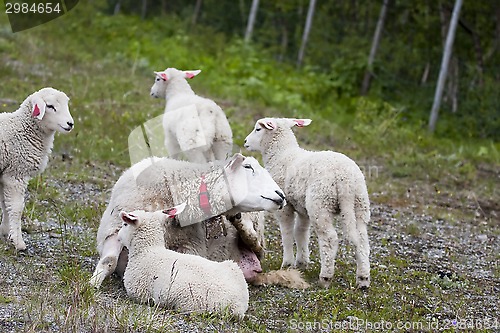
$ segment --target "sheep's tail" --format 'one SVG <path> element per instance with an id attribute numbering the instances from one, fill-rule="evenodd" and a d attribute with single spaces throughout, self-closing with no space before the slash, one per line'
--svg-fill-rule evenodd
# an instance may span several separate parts
<path id="1" fill-rule="evenodd" d="M 278 285 L 284 287 L 295 289 L 307 289 L 310 285 L 304 280 L 300 271 L 295 269 L 288 269 L 286 270 L 274 270 L 269 272 L 263 273 L 258 274 L 256 278 L 250 282 L 252 283 L 250 284 L 259 286 L 264 285 Z"/>

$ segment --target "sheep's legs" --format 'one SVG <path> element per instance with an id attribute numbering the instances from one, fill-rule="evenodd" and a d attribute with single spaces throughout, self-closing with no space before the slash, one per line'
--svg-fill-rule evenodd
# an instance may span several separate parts
<path id="1" fill-rule="evenodd" d="M 262 257 L 264 253 L 264 249 L 260 243 L 258 235 L 254 228 L 252 220 L 248 217 L 245 218 L 243 214 L 240 214 L 233 217 L 229 217 L 228 219 L 236 229 L 238 232 L 238 234 L 242 240 L 250 249 L 253 252 L 258 256 Z"/>
<path id="2" fill-rule="evenodd" d="M 195 148 L 196 149 L 192 149 L 183 151 L 183 152 L 186 156 L 188 160 L 189 161 L 195 163 L 204 163 L 208 162 L 203 151 L 201 149 Z"/>
<path id="3" fill-rule="evenodd" d="M 283 259 L 281 268 L 286 268 L 292 266 L 294 263 L 294 254 L 293 247 L 294 241 L 293 237 L 294 223 L 294 211 L 290 208 L 291 206 L 287 205 L 280 211 L 275 212 L 275 216 L 279 222 L 282 240 L 283 250 Z"/>
<path id="4" fill-rule="evenodd" d="M 215 160 L 224 160 L 229 156 L 231 155 L 232 146 L 230 142 L 222 141 L 214 141 L 212 145 L 212 149 L 214 156 Z"/>
<path id="5" fill-rule="evenodd" d="M 359 241 L 356 245 L 356 261 L 357 263 L 356 280 L 358 287 L 363 288 L 368 288 L 370 284 L 370 264 L 369 260 L 370 250 L 369 241 L 367 231 L 367 224 L 370 218 L 370 214 L 369 210 L 356 210 L 355 214 L 356 218 L 356 226 L 359 237 Z"/>
<path id="6" fill-rule="evenodd" d="M 310 221 L 308 217 L 297 214 L 295 222 L 294 231 L 294 238 L 296 243 L 297 249 L 297 253 L 295 263 L 295 267 L 301 269 L 307 269 L 309 262 L 309 255 L 310 225 Z"/>
<path id="7" fill-rule="evenodd" d="M 329 287 L 334 274 L 335 266 L 335 261 L 337 254 L 339 243 L 338 236 L 336 231 L 332 224 L 332 218 L 330 212 L 326 211 L 313 212 L 312 210 L 310 214 L 318 240 L 321 263 L 321 268 L 319 278 L 319 284 L 323 287 L 327 288 Z"/>
<path id="8" fill-rule="evenodd" d="M 102 253 L 100 259 L 92 276 L 90 280 L 90 284 L 97 288 L 99 288 L 105 278 L 111 275 L 115 271 L 122 248 L 121 244 L 118 240 L 117 234 L 115 234 L 110 236 L 104 241 Z"/>
<path id="9" fill-rule="evenodd" d="M 12 242 L 17 250 L 26 250 L 26 245 L 22 237 L 21 224 L 21 219 L 24 206 L 24 196 L 27 185 L 25 182 L 20 183 L 18 180 L 5 180 L 3 186 L 3 193 L 2 204 L 3 220 L 1 226 L 1 233 L 7 235 L 8 239 Z"/>
<path id="10" fill-rule="evenodd" d="M 0 208 L 2 211 L 2 218 L 0 226 L 0 234 L 3 238 L 8 236 L 9 228 L 9 224 L 8 215 L 4 199 L 3 190 L 3 186 L 1 182 L 0 185 Z"/>
<path id="11" fill-rule="evenodd" d="M 166 150 L 167 148 L 168 156 L 172 158 L 177 158 L 180 153 L 181 153 L 181 149 L 177 142 L 176 138 L 170 134 L 166 133 L 165 134 L 165 138 L 164 143 Z"/>

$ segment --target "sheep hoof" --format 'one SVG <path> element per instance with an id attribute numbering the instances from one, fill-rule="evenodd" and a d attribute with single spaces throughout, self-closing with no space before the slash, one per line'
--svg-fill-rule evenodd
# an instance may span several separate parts
<path id="1" fill-rule="evenodd" d="M 309 262 L 303 261 L 299 261 L 301 262 L 296 262 L 294 266 L 296 266 L 294 267 L 300 270 L 304 270 L 303 271 L 308 269 Z"/>
<path id="2" fill-rule="evenodd" d="M 13 238 L 15 237 L 10 236 L 8 237 L 14 246 L 17 251 L 22 251 L 26 250 L 27 247 L 24 241 L 25 240 L 20 239 L 20 240 L 16 242 Z"/>
<path id="3" fill-rule="evenodd" d="M 15 245 L 17 251 L 25 251 L 27 248 L 26 244 L 23 242 L 24 243 Z"/>
<path id="4" fill-rule="evenodd" d="M 331 278 L 329 277 L 321 277 L 320 275 L 319 280 L 319 285 L 324 288 L 326 289 L 330 287 L 331 282 Z"/>
<path id="5" fill-rule="evenodd" d="M 357 279 L 357 284 L 358 288 L 362 290 L 366 290 L 369 288 L 370 284 L 370 278 L 365 276 L 358 276 Z"/>
<path id="6" fill-rule="evenodd" d="M 287 269 L 292 267 L 294 265 L 291 263 L 287 262 L 283 262 L 281 266 L 281 269 Z"/>

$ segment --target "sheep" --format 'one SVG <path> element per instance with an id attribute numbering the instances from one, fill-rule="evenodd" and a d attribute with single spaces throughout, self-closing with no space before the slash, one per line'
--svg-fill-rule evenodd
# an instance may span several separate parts
<path id="1" fill-rule="evenodd" d="M 277 183 L 285 192 L 287 206 L 275 214 L 279 222 L 282 237 L 283 255 L 282 267 L 294 266 L 300 268 L 306 268 L 309 261 L 309 230 L 312 223 L 316 232 L 320 249 L 321 267 L 319 282 L 322 287 L 329 288 L 334 272 L 334 265 L 339 243 L 336 231 L 332 224 L 334 215 L 339 214 L 345 231 L 355 248 L 357 266 L 356 281 L 360 288 L 368 288 L 370 283 L 369 242 L 367 231 L 367 224 L 370 219 L 370 205 L 364 175 L 355 162 L 343 154 L 331 151 L 313 152 L 300 148 L 292 130 L 293 126 L 302 127 L 311 124 L 311 119 L 263 118 L 256 122 L 254 130 L 246 137 L 244 147 L 249 150 L 261 152 L 264 165 Z M 297 247 L 297 255 L 294 259 L 293 245 L 295 239 Z"/>
<path id="2" fill-rule="evenodd" d="M 248 308 L 249 296 L 248 287 L 242 272 L 236 263 L 230 260 L 222 262 L 217 262 L 195 255 L 179 253 L 165 248 L 163 228 L 167 218 L 172 218 L 183 211 L 185 204 L 162 211 L 146 212 L 140 210 L 129 213 L 124 211 L 120 212 L 119 216 L 124 223 L 117 235 L 119 242 L 128 249 L 128 265 L 124 275 L 124 285 L 128 295 L 142 303 L 146 303 L 151 300 L 157 305 L 184 312 L 228 312 L 237 317 L 243 317 Z"/>
<path id="3" fill-rule="evenodd" d="M 155 73 L 156 77 L 150 93 L 154 98 L 166 98 L 166 104 L 163 122 L 165 144 L 170 157 L 178 157 L 181 153 L 185 154 L 188 160 L 192 162 L 202 163 L 217 160 L 223 160 L 230 154 L 232 147 L 232 132 L 224 111 L 212 100 L 196 95 L 186 80 L 200 74 L 201 70 L 183 71 L 173 68 L 169 68 L 164 71 Z"/>
<path id="4" fill-rule="evenodd" d="M 38 174 L 44 171 L 48 163 L 48 156 L 52 150 L 55 132 L 69 133 L 73 128 L 74 122 L 68 107 L 69 99 L 65 93 L 52 88 L 46 87 L 32 94 L 23 101 L 18 110 L 11 113 L 0 113 L 0 201 L 2 212 L 2 221 L 0 225 L 0 234 L 8 239 L 18 251 L 26 250 L 26 245 L 22 237 L 21 224 L 21 218 L 24 207 L 24 199 L 29 180 Z"/>
<path id="5" fill-rule="evenodd" d="M 241 220 L 240 212 L 265 210 L 270 211 L 282 208 L 286 202 L 281 190 L 272 179 L 268 172 L 254 158 L 236 154 L 224 165 L 219 162 L 200 164 L 166 158 L 148 158 L 134 165 L 123 174 L 113 188 L 110 201 L 102 217 L 97 234 L 97 247 L 100 257 L 90 283 L 98 288 L 105 278 L 115 271 L 122 275 L 126 265 L 126 253 L 115 237 L 122 223 L 118 215 L 121 210 L 131 211 L 136 210 L 154 211 L 168 207 L 180 202 L 188 202 L 184 212 L 176 217 L 174 221 L 165 225 L 165 243 L 167 248 L 184 253 L 196 254 L 209 259 L 219 261 L 226 259 L 232 259 L 240 264 L 246 278 L 250 280 L 261 271 L 260 263 L 255 253 L 239 238 L 234 226 L 220 219 L 208 226 L 206 220 L 210 217 L 228 216 L 236 226 Z M 201 204 L 207 193 L 212 216 L 207 215 Z M 203 181 L 208 189 L 200 191 Z"/>

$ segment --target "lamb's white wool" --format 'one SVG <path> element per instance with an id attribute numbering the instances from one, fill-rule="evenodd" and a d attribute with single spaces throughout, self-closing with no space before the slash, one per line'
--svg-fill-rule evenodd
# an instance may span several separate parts
<path id="1" fill-rule="evenodd" d="M 283 246 L 283 267 L 294 265 L 301 268 L 306 267 L 309 261 L 309 232 L 311 221 L 318 238 L 321 260 L 320 284 L 326 287 L 330 285 L 334 272 L 335 259 L 338 248 L 338 236 L 331 222 L 336 214 L 340 215 L 345 231 L 356 248 L 357 274 L 357 282 L 360 287 L 368 287 L 370 283 L 369 244 L 367 232 L 367 224 L 370 218 L 369 200 L 364 176 L 357 164 L 345 155 L 330 151 L 311 152 L 300 148 L 291 127 L 301 127 L 310 125 L 310 119 L 264 118 L 257 121 L 254 129 L 245 140 L 245 147 L 249 150 L 261 152 L 264 164 L 280 187 L 284 189 L 287 200 L 287 206 L 275 214 L 280 224 Z M 297 246 L 297 255 L 295 260 L 293 249 L 294 238 Z"/>
<path id="2" fill-rule="evenodd" d="M 46 168 L 48 161 L 48 156 L 52 149 L 55 131 L 66 133 L 72 130 L 74 123 L 69 111 L 68 104 L 69 99 L 65 93 L 52 88 L 44 88 L 27 97 L 16 112 L 0 114 L 0 201 L 2 212 L 2 222 L 0 226 L 0 233 L 11 241 L 17 250 L 26 250 L 26 245 L 22 237 L 21 226 L 21 217 L 24 207 L 24 198 L 29 180 Z"/>
<path id="3" fill-rule="evenodd" d="M 186 80 L 192 78 L 200 73 L 200 70 L 184 71 L 173 68 L 169 68 L 164 71 L 155 73 L 155 82 L 151 89 L 151 96 L 158 98 L 166 98 L 166 104 L 163 122 L 165 137 L 165 144 L 170 156 L 175 158 L 184 153 L 189 161 L 200 163 L 216 160 L 223 160 L 230 154 L 232 146 L 232 132 L 225 114 L 221 108 L 212 100 L 196 95 Z"/>
<path id="4" fill-rule="evenodd" d="M 137 211 L 129 213 L 122 211 L 120 216 L 124 223 L 118 234 L 118 240 L 129 250 L 128 265 L 124 275 L 124 284 L 128 295 L 143 303 L 153 300 L 155 304 L 184 312 L 222 312 L 226 311 L 241 318 L 248 308 L 249 295 L 247 285 L 242 272 L 234 261 L 215 262 L 196 255 L 182 254 L 165 248 L 163 229 L 167 218 L 172 217 L 181 213 L 182 208 L 175 207 L 164 211 L 151 212 Z"/>
<path id="5" fill-rule="evenodd" d="M 179 202 L 186 202 L 187 206 L 183 213 L 178 215 L 175 220 L 165 225 L 165 244 L 167 248 L 181 252 L 200 255 L 209 259 L 219 261 L 230 259 L 245 265 L 244 275 L 250 279 L 257 273 L 261 271 L 260 264 L 254 252 L 241 249 L 245 244 L 239 240 L 237 227 L 241 218 L 239 213 L 264 210 L 273 211 L 282 207 L 285 203 L 283 194 L 266 170 L 253 158 L 235 154 L 227 164 L 213 163 L 199 164 L 165 158 L 148 159 L 133 166 L 123 174 L 114 186 L 109 204 L 102 217 L 97 236 L 97 247 L 100 259 L 90 283 L 98 287 L 106 277 L 115 271 L 123 272 L 126 262 L 121 246 L 115 237 L 122 223 L 118 215 L 121 210 L 131 211 L 141 209 L 147 211 L 154 211 L 170 207 Z M 203 216 L 202 198 L 200 190 L 202 182 L 206 183 L 209 202 L 212 209 L 217 209 L 216 213 L 234 217 L 234 226 L 222 219 L 221 223 L 209 228 L 208 222 L 199 222 L 208 218 L 197 219 Z M 222 192 L 230 193 L 232 207 L 226 207 L 227 211 L 222 211 L 221 201 L 228 202 L 219 196 Z M 217 174 L 223 169 L 224 175 L 211 181 L 211 174 Z M 260 249 L 258 245 L 246 245 L 256 252 Z M 178 222 L 193 220 L 181 227 Z M 219 234 L 213 231 L 219 227 Z M 239 228 L 245 233 L 245 228 Z M 119 257 L 125 260 L 119 262 Z"/>

